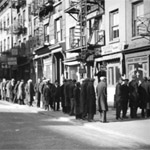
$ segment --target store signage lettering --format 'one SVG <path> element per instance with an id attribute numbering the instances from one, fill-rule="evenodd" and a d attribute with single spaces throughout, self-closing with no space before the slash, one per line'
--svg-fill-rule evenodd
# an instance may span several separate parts
<path id="1" fill-rule="evenodd" d="M 122 43 L 116 43 L 118 44 L 114 44 L 102 47 L 102 55 L 107 54 L 113 53 L 116 52 L 123 50 L 124 44 Z"/>

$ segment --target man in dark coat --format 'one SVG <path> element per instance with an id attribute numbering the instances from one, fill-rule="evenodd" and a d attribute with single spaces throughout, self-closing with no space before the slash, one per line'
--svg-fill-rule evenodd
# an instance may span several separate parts
<path id="1" fill-rule="evenodd" d="M 122 85 L 122 112 L 123 110 L 122 114 L 122 118 L 125 119 L 127 118 L 126 114 L 127 114 L 129 99 L 129 92 L 128 79 L 125 79 L 123 84 Z"/>
<path id="2" fill-rule="evenodd" d="M 116 86 L 115 93 L 116 108 L 116 119 L 118 120 L 122 120 L 121 116 L 120 118 L 121 111 L 123 107 L 122 106 L 124 105 L 122 104 L 123 102 L 122 86 L 123 82 L 122 78 L 120 78 Z"/>
<path id="3" fill-rule="evenodd" d="M 143 81 L 139 86 L 139 106 L 141 109 L 141 116 L 144 118 L 146 115 L 146 107 L 148 100 L 149 102 L 150 96 L 150 87 L 148 82 L 147 77 L 144 77 Z"/>
<path id="4" fill-rule="evenodd" d="M 61 97 L 61 101 L 62 111 L 64 113 L 66 113 L 65 101 L 64 88 L 66 81 L 64 78 L 63 83 L 60 88 Z"/>
<path id="5" fill-rule="evenodd" d="M 70 112 L 69 114 L 70 116 L 74 115 L 75 107 L 75 103 L 73 95 L 73 91 L 75 87 L 76 81 L 77 80 L 73 80 L 70 82 L 69 91 L 70 105 Z"/>
<path id="6" fill-rule="evenodd" d="M 136 118 L 137 117 L 137 113 L 138 103 L 139 97 L 138 88 L 138 84 L 136 80 L 136 76 L 134 75 L 133 74 L 132 79 L 129 83 L 129 87 L 130 95 L 129 99 L 130 99 L 129 103 L 130 111 L 130 117 L 132 118 Z"/>
<path id="7" fill-rule="evenodd" d="M 45 110 L 48 110 L 49 112 L 49 102 L 51 95 L 50 89 L 48 85 L 48 79 L 47 81 L 46 79 L 45 84 L 43 88 L 43 91 L 44 103 Z"/>
<path id="8" fill-rule="evenodd" d="M 98 104 L 98 108 L 100 113 L 100 117 L 103 119 L 101 120 L 103 123 L 107 122 L 107 119 L 106 114 L 108 110 L 107 97 L 107 88 L 106 81 L 106 77 L 100 77 L 100 81 L 98 85 L 97 84 L 96 92 L 97 90 Z"/>
<path id="9" fill-rule="evenodd" d="M 93 121 L 94 117 L 94 114 L 96 114 L 96 99 L 94 85 L 93 86 L 94 82 L 94 79 L 90 79 L 90 80 L 87 87 L 87 106 L 88 120 L 89 122 Z"/>
<path id="10" fill-rule="evenodd" d="M 37 107 L 40 107 L 40 100 L 41 96 L 40 89 L 40 84 L 41 82 L 40 77 L 37 81 L 37 83 L 35 83 L 34 90 L 35 91 L 35 95 L 37 103 Z"/>
<path id="11" fill-rule="evenodd" d="M 69 92 L 70 80 L 67 80 L 67 81 L 64 86 L 64 89 L 65 101 L 66 113 L 69 113 L 70 111 L 70 103 L 69 94 L 68 90 Z"/>
<path id="12" fill-rule="evenodd" d="M 60 96 L 61 98 L 60 91 L 60 87 L 58 82 L 56 79 L 54 87 L 54 104 L 53 102 L 54 106 L 54 112 L 55 110 L 59 111 L 60 107 Z"/>
<path id="13" fill-rule="evenodd" d="M 150 76 L 148 79 L 148 87 L 149 91 L 148 95 L 149 93 L 149 98 L 146 104 L 146 115 L 148 119 L 150 116 Z"/>
<path id="14" fill-rule="evenodd" d="M 73 91 L 73 95 L 75 102 L 75 113 L 76 119 L 81 119 L 80 105 L 80 84 L 81 83 L 77 82 L 75 87 Z"/>
<path id="15" fill-rule="evenodd" d="M 80 95 L 81 94 L 80 102 L 81 106 L 80 104 L 80 108 L 82 115 L 82 119 L 85 120 L 87 116 L 87 87 L 89 79 L 85 79 L 84 81 L 83 79 L 83 82 L 81 86 L 81 91 Z"/>

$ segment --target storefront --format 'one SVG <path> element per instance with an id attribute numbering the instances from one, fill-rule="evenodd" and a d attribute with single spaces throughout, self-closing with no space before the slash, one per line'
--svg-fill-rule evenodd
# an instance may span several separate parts
<path id="1" fill-rule="evenodd" d="M 125 54 L 126 71 L 126 73 L 127 78 L 129 78 L 129 82 L 131 80 L 132 76 L 132 75 L 136 75 L 136 76 L 138 80 L 142 80 L 144 76 L 145 77 L 149 77 L 150 73 L 149 65 L 149 61 L 150 51 L 146 50 L 148 51 L 136 52 L 128 54 Z"/>
<path id="2" fill-rule="evenodd" d="M 102 56 L 98 58 L 95 59 L 95 66 L 97 71 L 96 74 L 98 77 L 99 79 L 101 75 L 102 76 L 106 76 L 107 80 L 107 97 L 109 105 L 113 105 L 114 104 L 114 100 L 115 88 L 118 81 L 120 77 L 124 74 L 123 65 L 124 64 L 123 61 L 124 61 L 123 58 L 122 50 L 124 49 L 124 44 L 120 43 L 116 43 L 114 44 L 102 47 Z"/>

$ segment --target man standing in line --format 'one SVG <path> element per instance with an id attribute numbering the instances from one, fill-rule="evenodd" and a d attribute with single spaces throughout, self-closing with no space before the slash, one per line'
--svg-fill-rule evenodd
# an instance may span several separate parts
<path id="1" fill-rule="evenodd" d="M 130 100 L 129 104 L 130 108 L 130 117 L 132 118 L 136 118 L 137 116 L 138 101 L 139 97 L 138 88 L 138 84 L 136 80 L 136 76 L 134 75 L 132 75 L 132 81 L 130 81 L 129 86 L 130 96 Z"/>
<path id="2" fill-rule="evenodd" d="M 107 97 L 107 88 L 106 81 L 106 77 L 100 77 L 100 81 L 98 85 L 97 86 L 96 90 L 98 99 L 98 108 L 100 113 L 100 117 L 103 119 L 100 121 L 104 123 L 107 122 L 106 114 L 108 110 Z"/>
<path id="3" fill-rule="evenodd" d="M 122 99 L 123 97 L 122 105 L 122 110 L 123 108 L 122 112 L 123 110 L 122 117 L 124 119 L 128 118 L 127 117 L 126 114 L 127 114 L 129 99 L 129 92 L 128 79 L 126 79 L 125 78 L 124 83 L 122 86 Z"/>
<path id="4" fill-rule="evenodd" d="M 120 78 L 116 86 L 115 93 L 116 108 L 116 119 L 118 120 L 122 120 L 122 117 L 121 119 L 120 115 L 122 109 L 123 103 L 123 94 L 122 90 L 123 80 L 124 79 Z"/>
<path id="5" fill-rule="evenodd" d="M 40 107 L 40 100 L 41 96 L 40 89 L 39 90 L 40 86 L 41 81 L 39 77 L 37 81 L 37 82 L 34 87 L 35 94 L 37 102 L 37 107 Z"/>
<path id="6" fill-rule="evenodd" d="M 87 106 L 88 120 L 90 122 L 94 120 L 94 116 L 96 113 L 96 99 L 95 92 L 94 83 L 94 79 L 90 79 L 90 80 L 87 87 Z"/>

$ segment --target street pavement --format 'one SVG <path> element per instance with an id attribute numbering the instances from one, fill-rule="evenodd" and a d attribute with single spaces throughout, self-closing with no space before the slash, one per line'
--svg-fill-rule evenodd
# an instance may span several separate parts
<path id="1" fill-rule="evenodd" d="M 14 111 L 14 107 L 17 112 L 21 111 L 22 112 L 26 112 L 30 110 L 30 112 L 39 114 L 44 116 L 50 116 L 55 121 L 64 121 L 69 122 L 75 125 L 81 125 L 85 127 L 90 130 L 92 130 L 98 133 L 109 134 L 110 136 L 112 135 L 118 137 L 120 137 L 120 139 L 126 139 L 135 143 L 140 143 L 141 146 L 142 144 L 142 148 L 140 149 L 150 149 L 150 118 L 148 118 L 142 119 L 140 116 L 140 108 L 138 111 L 138 118 L 136 119 L 131 119 L 129 118 L 119 121 L 115 119 L 115 109 L 111 107 L 110 107 L 108 112 L 107 114 L 107 118 L 108 122 L 106 123 L 101 123 L 100 120 L 100 115 L 98 111 L 94 117 L 95 122 L 89 122 L 86 120 L 77 120 L 76 121 L 75 116 L 70 116 L 67 114 L 62 113 L 62 111 L 46 111 L 40 108 L 34 107 L 36 106 L 31 107 L 24 105 L 13 104 L 5 101 L 0 101 L 0 112 L 3 108 L 8 107 L 9 107 L 9 111 L 11 112 L 11 108 L 13 112 Z M 129 112 L 128 110 L 127 116 L 129 117 Z"/>

